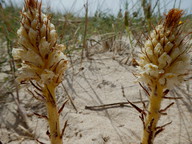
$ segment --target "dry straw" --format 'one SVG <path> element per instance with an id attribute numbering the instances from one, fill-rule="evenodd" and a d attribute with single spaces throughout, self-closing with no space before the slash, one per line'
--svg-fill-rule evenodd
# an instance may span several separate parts
<path id="1" fill-rule="evenodd" d="M 36 99 L 43 101 L 45 103 L 47 110 L 47 116 L 45 117 L 48 121 L 50 129 L 50 139 L 52 144 L 62 144 L 62 135 L 60 130 L 59 115 L 59 111 L 57 107 L 55 92 L 56 87 L 62 82 L 63 74 L 66 69 L 67 63 L 66 56 L 62 52 L 65 46 L 57 44 L 57 34 L 54 25 L 50 21 L 50 17 L 46 15 L 41 12 L 41 4 L 36 0 L 25 0 L 25 4 L 23 9 L 21 13 L 21 26 L 17 33 L 18 35 L 19 43 L 22 47 L 13 49 L 13 56 L 15 60 L 21 60 L 21 69 L 19 67 L 16 81 L 22 84 L 29 82 L 35 87 L 34 91 L 30 91 Z"/>
<path id="2" fill-rule="evenodd" d="M 148 88 L 149 100 L 150 102 L 147 110 L 142 112 L 141 118 L 143 122 L 144 126 L 142 144 L 152 144 L 156 135 L 162 131 L 165 128 L 157 125 L 160 117 L 167 108 L 168 108 L 174 103 L 172 103 L 163 110 L 161 108 L 161 104 L 164 97 L 165 99 L 165 94 L 176 85 L 177 85 L 184 81 L 189 72 L 190 67 L 191 67 L 190 63 L 189 48 L 186 44 L 185 38 L 182 34 L 182 24 L 180 23 L 180 19 L 183 14 L 183 10 L 173 9 L 172 8 L 166 16 L 164 20 L 158 25 L 151 32 L 146 41 L 143 48 L 141 50 L 141 54 L 138 61 L 139 66 L 138 67 L 138 80 L 147 84 Z"/>

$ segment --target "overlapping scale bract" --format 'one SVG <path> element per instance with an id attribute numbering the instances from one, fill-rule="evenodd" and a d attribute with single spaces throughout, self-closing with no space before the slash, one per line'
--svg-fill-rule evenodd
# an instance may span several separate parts
<path id="1" fill-rule="evenodd" d="M 138 80 L 142 82 L 144 82 L 150 86 L 151 85 L 155 82 L 159 82 L 164 88 L 171 89 L 172 89 L 174 85 L 180 84 L 185 79 L 188 74 L 190 69 L 191 69 L 190 60 L 190 56 L 188 52 L 188 46 L 184 37 L 181 32 L 181 26 L 178 21 L 174 22 L 177 24 L 173 25 L 173 24 L 168 25 L 165 20 L 165 22 L 155 27 L 153 31 L 151 32 L 149 37 L 144 44 L 144 46 L 141 51 L 142 51 L 139 57 L 138 64 L 139 64 L 138 69 Z"/>
<path id="2" fill-rule="evenodd" d="M 67 57 L 63 54 L 64 46 L 57 44 L 57 34 L 54 25 L 50 22 L 50 18 L 46 15 L 40 11 L 41 4 L 27 0 L 25 2 L 25 7 L 21 13 L 22 20 L 21 21 L 21 26 L 17 32 L 18 36 L 18 41 L 21 47 L 17 48 L 14 48 L 12 52 L 13 56 L 15 60 L 21 59 L 23 65 L 19 68 L 17 80 L 19 82 L 23 82 L 33 80 L 46 84 L 47 83 L 55 83 L 56 86 L 62 81 L 62 77 L 66 69 L 67 63 Z"/>

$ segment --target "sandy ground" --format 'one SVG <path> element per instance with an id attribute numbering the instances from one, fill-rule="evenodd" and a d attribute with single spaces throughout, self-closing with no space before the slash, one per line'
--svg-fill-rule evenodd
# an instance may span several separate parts
<path id="1" fill-rule="evenodd" d="M 63 138 L 64 144 L 139 144 L 142 133 L 142 123 L 139 117 L 140 114 L 133 108 L 129 104 L 123 107 L 119 106 L 94 110 L 85 109 L 85 106 L 96 106 L 106 104 L 121 102 L 127 102 L 127 99 L 134 102 L 143 100 L 147 100 L 147 97 L 137 82 L 133 82 L 137 79 L 132 74 L 134 67 L 122 64 L 119 61 L 124 57 L 120 55 L 115 55 L 111 52 L 105 52 L 105 53 L 93 55 L 90 60 L 84 60 L 81 64 L 79 60 L 74 60 L 67 71 L 64 79 L 63 84 L 67 92 L 64 90 L 62 85 L 59 86 L 57 92 L 59 107 L 67 98 L 67 93 L 72 99 L 78 111 L 77 113 L 70 102 L 67 103 L 61 115 L 61 127 L 63 127 L 65 121 L 67 120 L 68 124 Z M 20 117 L 17 106 L 12 96 L 10 95 L 5 99 L 1 101 L 0 112 L 0 141 L 4 144 L 33 144 L 37 143 L 33 138 L 34 136 L 44 143 L 48 144 L 49 142 L 46 133 L 47 129 L 48 129 L 46 121 L 35 116 L 29 115 L 34 112 L 42 114 L 46 114 L 43 104 L 33 99 L 30 94 L 27 93 L 24 88 L 21 88 L 19 93 L 20 95 L 20 106 L 28 113 L 27 122 L 32 131 L 31 133 L 23 122 L 23 118 Z M 163 108 L 172 102 L 176 103 L 167 111 L 168 115 L 162 116 L 159 125 L 162 125 L 172 121 L 170 125 L 166 126 L 165 130 L 156 137 L 155 144 L 192 144 L 192 101 L 191 90 L 188 92 L 185 85 L 181 85 L 180 89 L 174 90 L 169 93 L 169 96 L 176 96 L 183 97 L 183 99 L 177 100 L 164 100 Z M 141 108 L 142 108 L 142 104 L 140 103 L 135 104 Z"/>

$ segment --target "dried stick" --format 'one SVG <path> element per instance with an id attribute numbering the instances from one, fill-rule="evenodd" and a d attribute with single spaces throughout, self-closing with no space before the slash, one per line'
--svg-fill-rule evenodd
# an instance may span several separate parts
<path id="1" fill-rule="evenodd" d="M 106 104 L 95 106 L 85 106 L 85 109 L 94 110 L 99 110 L 111 108 L 118 107 L 123 107 L 128 105 L 129 103 L 130 105 L 130 102 L 120 102 L 116 103 Z M 136 103 L 148 102 L 148 100 L 143 100 L 145 101 L 135 101 L 131 103 L 133 103 L 137 104 Z"/>

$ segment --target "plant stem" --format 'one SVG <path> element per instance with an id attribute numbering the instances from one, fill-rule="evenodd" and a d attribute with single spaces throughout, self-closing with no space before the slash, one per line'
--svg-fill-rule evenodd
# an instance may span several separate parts
<path id="1" fill-rule="evenodd" d="M 148 113 L 146 117 L 143 133 L 142 144 L 153 144 L 154 139 L 155 135 L 156 129 L 157 124 L 160 117 L 160 113 L 159 112 L 161 105 L 161 103 L 163 99 L 163 87 L 158 83 L 154 83 L 152 87 L 151 86 L 150 100 L 148 109 Z"/>
<path id="2" fill-rule="evenodd" d="M 50 85 L 45 85 L 45 90 L 44 90 L 46 98 L 46 105 L 48 116 L 48 121 L 50 130 L 50 134 L 51 144 L 62 144 L 62 138 L 60 130 L 59 115 L 57 106 L 56 102 L 55 91 L 55 86 L 52 84 L 48 84 Z"/>

